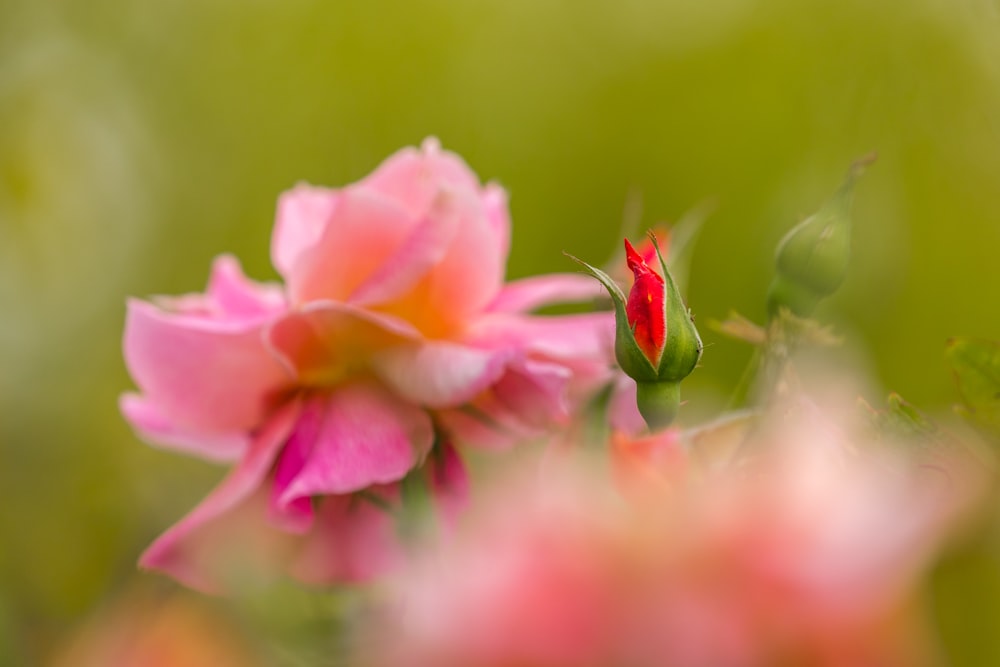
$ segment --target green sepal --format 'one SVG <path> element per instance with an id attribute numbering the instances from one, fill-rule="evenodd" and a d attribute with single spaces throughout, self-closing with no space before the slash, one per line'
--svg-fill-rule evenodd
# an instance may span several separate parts
<path id="1" fill-rule="evenodd" d="M 650 237 L 659 261 L 665 285 L 665 310 L 666 338 L 656 377 L 659 381 L 678 382 L 688 376 L 697 365 L 703 350 L 703 345 L 690 313 L 684 304 L 683 300 L 663 257 L 655 238 L 651 233 Z"/>
<path id="2" fill-rule="evenodd" d="M 616 325 L 615 348 L 616 360 L 623 371 L 638 382 L 653 382 L 658 379 L 657 371 L 638 345 L 632 328 L 629 324 L 626 311 L 626 298 L 621 289 L 608 274 L 576 257 L 567 253 L 568 257 L 582 266 L 588 273 L 599 281 L 608 291 L 614 306 Z"/>

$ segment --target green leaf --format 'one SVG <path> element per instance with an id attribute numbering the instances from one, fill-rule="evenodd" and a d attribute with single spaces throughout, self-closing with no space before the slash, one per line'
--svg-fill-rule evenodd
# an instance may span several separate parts
<path id="1" fill-rule="evenodd" d="M 949 341 L 946 348 L 946 357 L 952 369 L 965 409 L 960 411 L 966 416 L 979 428 L 995 438 L 1000 436 L 1000 342 L 965 338 L 954 338 Z"/>

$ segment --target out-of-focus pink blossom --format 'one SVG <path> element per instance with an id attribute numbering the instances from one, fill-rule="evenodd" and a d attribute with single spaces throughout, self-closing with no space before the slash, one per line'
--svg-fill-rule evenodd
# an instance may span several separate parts
<path id="1" fill-rule="evenodd" d="M 391 517 L 379 508 L 398 504 L 399 482 L 431 456 L 448 461 L 430 488 L 447 505 L 461 496 L 466 482 L 459 458 L 443 444 L 504 446 L 568 421 L 574 401 L 608 378 L 612 323 L 608 313 L 556 316 L 533 315 L 532 310 L 553 303 L 594 298 L 600 288 L 582 275 L 549 275 L 503 284 L 510 232 L 505 192 L 495 184 L 482 185 L 461 159 L 428 139 L 421 148 L 400 150 L 360 182 L 337 190 L 301 185 L 280 197 L 270 254 L 284 285 L 255 283 L 244 276 L 235 257 L 217 258 L 206 293 L 129 303 L 124 339 L 125 360 L 140 392 L 122 397 L 121 411 L 149 442 L 235 465 L 230 475 L 198 508 L 154 543 L 141 559 L 142 566 L 165 571 L 196 587 L 219 588 L 219 573 L 204 568 L 205 545 L 237 514 L 270 545 L 301 579 L 320 582 L 362 579 L 392 560 Z"/>
<path id="2" fill-rule="evenodd" d="M 55 651 L 52 659 L 43 663 L 48 667 L 259 667 L 266 664 L 259 647 L 241 632 L 237 625 L 217 608 L 189 596 L 177 595 L 166 597 L 135 591 L 115 600 L 93 615 L 76 630 L 65 645 Z"/>
<path id="3" fill-rule="evenodd" d="M 913 451 L 870 448 L 817 409 L 805 403 L 745 428 L 722 424 L 725 434 L 738 437 L 738 446 L 717 448 L 733 455 L 729 465 L 700 461 L 697 451 L 680 456 L 674 448 L 683 437 L 674 432 L 631 443 L 651 455 L 646 461 L 670 484 L 659 494 L 645 485 L 637 502 L 623 502 L 606 478 L 585 469 L 539 481 L 533 474 L 506 484 L 467 524 L 468 531 L 398 580 L 395 625 L 378 629 L 395 639 L 378 664 L 390 667 L 587 667 L 609 665 L 690 667 L 796 665 L 934 665 L 933 644 L 921 622 L 916 593 L 922 575 L 982 480 L 959 454 L 939 452 L 932 472 Z M 712 439 L 699 432 L 699 443 Z"/>

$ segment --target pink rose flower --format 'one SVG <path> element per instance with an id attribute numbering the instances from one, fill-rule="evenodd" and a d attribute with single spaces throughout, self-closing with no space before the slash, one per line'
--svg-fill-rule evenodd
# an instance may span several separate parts
<path id="1" fill-rule="evenodd" d="M 547 304 L 594 298 L 600 286 L 581 275 L 553 275 L 503 283 L 510 231 L 505 192 L 495 184 L 482 185 L 461 159 L 428 140 L 420 150 L 403 149 L 358 183 L 337 190 L 301 185 L 280 197 L 271 257 L 285 285 L 262 284 L 246 279 L 234 257 L 217 258 L 205 294 L 129 302 L 124 339 L 125 360 L 140 393 L 122 396 L 121 411 L 145 440 L 209 459 L 235 463 L 232 472 L 194 511 L 155 542 L 140 559 L 142 566 L 167 572 L 195 588 L 224 588 L 213 539 L 228 524 L 242 526 L 239 539 L 227 537 L 227 545 L 256 543 L 301 580 L 321 583 L 368 578 L 396 561 L 392 516 L 383 508 L 398 504 L 400 480 L 416 471 L 426 478 L 439 505 L 454 508 L 467 486 L 461 462 L 449 444 L 499 446 L 537 435 L 568 419 L 575 400 L 609 378 L 612 322 L 608 313 L 555 316 L 534 316 L 531 311 Z M 429 471 L 420 468 L 430 455 L 436 463 Z"/>
<path id="2" fill-rule="evenodd" d="M 394 579 L 392 607 L 371 629 L 372 635 L 393 637 L 393 642 L 370 643 L 378 657 L 362 656 L 362 663 L 396 667 L 466 667 L 631 665 L 637 667 L 710 667 L 718 665 L 928 665 L 936 661 L 914 592 L 935 555 L 982 488 L 984 473 L 954 442 L 929 456 L 902 442 L 896 451 L 874 446 L 843 427 L 850 420 L 832 418 L 809 404 L 780 408 L 748 430 L 742 422 L 721 422 L 693 437 L 671 430 L 623 444 L 640 458 L 639 472 L 611 480 L 589 468 L 565 464 L 561 475 L 550 469 L 541 484 L 536 471 L 504 481 L 464 522 L 465 531 Z M 695 448 L 732 437 L 751 454 L 722 467 Z M 617 487 L 636 484 L 634 502 L 622 502 Z"/>

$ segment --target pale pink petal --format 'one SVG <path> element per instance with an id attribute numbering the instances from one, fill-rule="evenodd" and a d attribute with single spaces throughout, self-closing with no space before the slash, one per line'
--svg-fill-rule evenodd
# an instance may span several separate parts
<path id="1" fill-rule="evenodd" d="M 618 373 L 612 388 L 607 410 L 608 422 L 612 429 L 631 436 L 636 435 L 646 430 L 647 426 L 637 407 L 636 384 L 634 380 L 622 373 Z"/>
<path id="2" fill-rule="evenodd" d="M 468 401 L 498 380 L 504 372 L 507 364 L 516 355 L 512 349 L 480 349 L 444 341 L 426 341 L 422 343 L 393 347 L 381 352 L 372 359 L 372 366 L 377 375 L 399 395 L 413 403 L 433 408 L 443 408 L 456 406 Z"/>
<path id="3" fill-rule="evenodd" d="M 386 347 L 420 339 L 421 335 L 411 324 L 394 316 L 370 311 L 350 304 L 327 301 L 316 301 L 275 321 L 265 333 L 266 345 L 301 385 L 329 385 L 366 366 L 369 358 L 377 351 Z"/>
<path id="4" fill-rule="evenodd" d="M 211 538 L 225 523 L 226 516 L 254 494 L 265 478 L 278 452 L 286 440 L 298 417 L 299 407 L 297 401 L 280 408 L 255 437 L 242 461 L 192 512 L 162 535 L 144 552 L 139 561 L 140 567 L 162 571 L 191 587 L 207 591 L 219 591 L 224 585 L 224 574 L 215 567 L 223 564 Z M 251 545 L 241 544 L 239 549 L 247 549 Z"/>
<path id="5" fill-rule="evenodd" d="M 489 312 L 504 313 L 514 313 L 527 312 L 543 307 L 563 303 L 593 301 L 604 297 L 606 293 L 601 284 L 592 278 L 579 274 L 552 274 L 521 279 L 507 283 L 487 309 Z"/>
<path id="6" fill-rule="evenodd" d="M 322 299 L 344 301 L 391 257 L 420 221 L 421 217 L 408 211 L 396 201 L 361 185 L 355 185 L 341 190 L 332 213 L 322 232 L 311 245 L 301 251 L 286 276 L 289 293 L 293 302 L 301 303 Z"/>
<path id="7" fill-rule="evenodd" d="M 448 250 L 447 254 L 428 276 L 427 301 L 430 308 L 441 317 L 457 324 L 463 324 L 481 313 L 497 295 L 503 283 L 506 258 L 498 244 L 492 224 L 485 214 L 480 201 L 467 191 L 447 191 L 448 201 L 455 209 L 459 217 L 459 229 Z"/>
<path id="8" fill-rule="evenodd" d="M 180 430 L 163 414 L 159 407 L 138 394 L 128 393 L 120 398 L 119 405 L 121 412 L 142 439 L 154 446 L 161 446 L 183 452 L 190 453 L 208 460 L 223 462 L 236 461 L 245 451 L 249 441 L 248 435 L 244 432 L 210 434 L 196 433 Z"/>
<path id="9" fill-rule="evenodd" d="M 364 185 L 399 202 L 413 215 L 421 215 L 428 209 L 440 190 L 444 187 L 455 190 L 479 191 L 480 185 L 479 180 L 460 157 L 449 151 L 442 150 L 438 141 L 429 137 L 419 149 L 405 148 L 386 159 L 376 170 L 363 181 Z"/>
<path id="10" fill-rule="evenodd" d="M 558 361 L 591 361 L 612 364 L 614 341 L 614 316 L 609 312 L 556 316 L 518 315 L 495 315 L 483 317 L 468 334 L 467 341 L 485 347 L 497 347 L 512 346 Z"/>
<path id="11" fill-rule="evenodd" d="M 314 528 L 305 540 L 290 566 L 292 576 L 305 583 L 315 585 L 327 585 L 338 583 L 364 582 L 397 568 L 404 558 L 403 548 L 396 533 L 396 520 L 388 506 L 398 504 L 398 489 L 394 487 L 373 487 L 362 494 L 326 496 L 319 503 Z"/>
<path id="12" fill-rule="evenodd" d="M 350 296 L 350 302 L 362 306 L 376 305 L 398 297 L 406 290 L 410 289 L 443 259 L 458 230 L 459 211 L 454 204 L 454 197 L 442 192 L 434 201 L 430 209 L 419 224 L 386 262 Z"/>
<path id="13" fill-rule="evenodd" d="M 505 265 L 509 253 L 511 237 L 511 225 L 509 215 L 507 192 L 499 185 L 491 182 L 484 187 L 482 194 L 482 203 L 485 214 L 494 234 L 497 252 L 502 261 Z"/>
<path id="14" fill-rule="evenodd" d="M 230 255 L 221 255 L 214 260 L 207 293 L 220 315 L 229 319 L 242 319 L 250 321 L 259 321 L 279 314 L 285 310 L 286 304 L 282 288 L 277 285 L 257 283 L 248 279 L 243 272 L 238 259 Z"/>
<path id="15" fill-rule="evenodd" d="M 293 189 L 282 194 L 278 201 L 276 221 L 272 236 L 271 251 L 273 265 L 286 280 L 291 276 L 303 254 L 318 242 L 337 205 L 338 194 L 336 190 L 300 184 Z"/>
<path id="16" fill-rule="evenodd" d="M 123 344 L 126 364 L 134 380 L 148 402 L 153 403 L 178 431 L 211 434 L 246 431 L 258 426 L 272 408 L 279 392 L 290 384 L 291 378 L 285 369 L 264 345 L 260 327 L 240 321 L 219 321 L 164 312 L 151 304 L 137 300 L 129 300 Z"/>
<path id="17" fill-rule="evenodd" d="M 488 392 L 478 398 L 475 404 L 436 412 L 436 417 L 442 428 L 459 445 L 494 450 L 504 450 L 513 446 L 544 434 L 546 430 L 526 423 L 519 414 L 511 410 L 499 400 L 494 393 Z"/>
<path id="18" fill-rule="evenodd" d="M 499 404 L 503 405 L 510 413 L 516 414 L 523 423 L 534 428 L 547 428 L 566 420 L 570 416 L 566 390 L 573 373 L 563 365 L 531 360 L 525 360 L 513 365 L 492 389 Z"/>
<path id="19" fill-rule="evenodd" d="M 425 412 L 403 401 L 375 383 L 358 381 L 335 388 L 327 397 L 321 425 L 316 435 L 312 450 L 299 473 L 288 484 L 278 502 L 286 504 L 298 498 L 316 495 L 344 494 L 360 490 L 372 485 L 398 481 L 423 460 L 433 443 L 434 431 L 430 418 Z"/>

